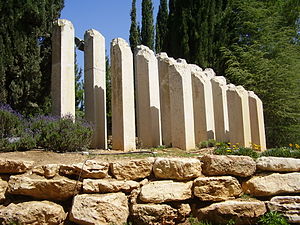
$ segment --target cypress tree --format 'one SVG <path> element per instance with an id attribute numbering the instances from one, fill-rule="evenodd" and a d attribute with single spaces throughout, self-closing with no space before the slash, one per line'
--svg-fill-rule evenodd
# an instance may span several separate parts
<path id="1" fill-rule="evenodd" d="M 133 53 L 134 51 L 134 50 L 139 43 L 140 45 L 140 33 L 138 29 L 136 18 L 136 0 L 133 0 L 132 3 L 132 7 L 130 15 L 131 19 L 130 34 L 129 38 L 130 44 L 130 46 Z"/>
<path id="2" fill-rule="evenodd" d="M 168 11 L 167 0 L 160 0 L 159 10 L 158 11 L 156 25 L 156 36 L 155 49 L 157 53 L 161 52 L 163 48 L 163 42 L 165 41 L 166 37 L 167 30 L 168 26 Z"/>
<path id="3" fill-rule="evenodd" d="M 0 3 L 0 77 L 0 100 L 11 105 L 14 109 L 29 114 L 41 112 L 49 108 L 50 102 L 51 54 L 51 38 L 52 24 L 53 20 L 59 17 L 60 11 L 63 7 L 63 0 L 44 0 L 36 1 L 26 0 L 22 1 L 14 0 L 5 0 Z"/>
<path id="4" fill-rule="evenodd" d="M 149 47 L 150 49 L 154 50 L 154 34 L 153 15 L 153 7 L 152 0 L 143 0 L 142 3 L 142 18 L 141 37 L 141 44 L 142 44 Z"/>

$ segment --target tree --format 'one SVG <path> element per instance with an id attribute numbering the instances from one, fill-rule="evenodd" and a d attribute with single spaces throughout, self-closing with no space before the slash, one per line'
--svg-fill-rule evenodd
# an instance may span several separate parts
<path id="1" fill-rule="evenodd" d="M 142 18 L 141 37 L 141 44 L 142 44 L 149 47 L 150 49 L 154 50 L 154 34 L 153 15 L 153 7 L 152 0 L 143 0 L 142 3 Z"/>
<path id="2" fill-rule="evenodd" d="M 112 130 L 112 108 L 111 104 L 112 92 L 111 73 L 111 67 L 109 63 L 109 59 L 107 55 L 106 58 L 106 104 L 107 122 L 107 131 L 108 135 L 111 135 Z"/>
<path id="3" fill-rule="evenodd" d="M 167 30 L 168 26 L 168 9 L 167 0 L 160 0 L 159 10 L 158 11 L 156 25 L 156 34 L 155 45 L 155 49 L 157 53 L 161 52 L 163 49 L 163 41 L 165 41 L 166 37 Z"/>
<path id="4" fill-rule="evenodd" d="M 15 109 L 24 113 L 29 114 L 50 110 L 50 94 L 51 62 L 51 41 L 52 21 L 59 17 L 60 12 L 63 7 L 63 0 L 44 0 L 36 1 L 26 0 L 22 1 L 14 0 L 5 0 L 0 2 L 0 84 L 0 101 L 9 104 Z"/>
<path id="5" fill-rule="evenodd" d="M 135 47 L 140 44 L 140 34 L 139 29 L 137 25 L 136 14 L 136 0 L 133 0 L 132 3 L 132 7 L 130 15 L 131 19 L 130 34 L 129 38 L 130 44 L 130 46 L 133 53 L 134 51 Z"/>

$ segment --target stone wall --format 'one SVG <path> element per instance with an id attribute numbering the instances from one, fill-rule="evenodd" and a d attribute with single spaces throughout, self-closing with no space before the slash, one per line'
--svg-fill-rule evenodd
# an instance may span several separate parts
<path id="1" fill-rule="evenodd" d="M 270 210 L 278 211 L 284 214 L 291 222 L 300 223 L 300 159 L 262 157 L 255 161 L 251 157 L 241 156 L 227 156 L 205 155 L 197 158 L 160 158 L 153 157 L 138 159 L 123 160 L 111 162 L 87 159 L 82 163 L 68 165 L 56 164 L 48 164 L 36 166 L 36 162 L 5 159 L 0 159 L 0 224 L 7 224 L 121 224 L 131 221 L 136 225 L 149 224 L 186 224 L 190 216 L 211 221 L 215 224 L 225 224 L 231 219 L 238 224 L 254 224 L 258 217 Z"/>

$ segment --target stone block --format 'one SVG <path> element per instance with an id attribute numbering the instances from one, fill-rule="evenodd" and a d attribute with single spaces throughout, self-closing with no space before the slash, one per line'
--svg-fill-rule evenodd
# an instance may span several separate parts
<path id="1" fill-rule="evenodd" d="M 248 92 L 249 98 L 249 104 L 251 129 L 251 133 L 252 143 L 253 144 L 259 145 L 261 151 L 262 150 L 266 150 L 266 145 L 265 128 L 264 123 L 263 106 L 262 102 L 258 96 L 254 93 L 254 92 L 250 91 Z"/>
<path id="2" fill-rule="evenodd" d="M 170 85 L 170 93 L 171 115 L 172 133 L 172 146 L 185 150 L 195 149 L 194 121 L 193 102 L 192 90 L 191 71 L 189 65 L 183 60 L 177 60 L 177 62 L 173 64 L 169 67 Z"/>
<path id="3" fill-rule="evenodd" d="M 111 65 L 112 87 L 112 147 L 113 149 L 126 151 L 135 150 L 136 146 L 135 139 L 136 141 L 135 132 L 135 117 L 134 94 L 134 85 L 133 62 L 133 55 L 131 51 L 130 47 L 126 41 L 120 38 L 112 40 L 111 47 Z"/>
<path id="4" fill-rule="evenodd" d="M 106 113 L 106 69 L 105 46 L 105 38 L 97 31 L 93 29 L 85 31 L 84 40 L 84 95 L 85 113 L 85 117 L 89 122 L 93 124 L 94 132 L 91 147 L 95 148 L 106 149 L 107 147 L 107 136 Z"/>
<path id="5" fill-rule="evenodd" d="M 137 123 L 137 134 L 140 141 L 143 147 L 154 147 L 158 146 L 162 144 L 161 127 L 160 103 L 159 84 L 158 65 L 157 60 L 153 51 L 146 46 L 140 45 L 135 50 L 135 72 L 136 94 L 136 101 Z"/>
<path id="6" fill-rule="evenodd" d="M 8 183 L 0 178 L 0 202 L 4 201 L 5 199 L 5 195 L 8 185 Z"/>
<path id="7" fill-rule="evenodd" d="M 53 115 L 61 117 L 69 116 L 75 119 L 75 71 L 74 62 L 75 58 L 74 53 L 74 45 L 75 47 L 74 38 L 74 28 L 71 22 L 67 20 L 63 19 L 59 19 L 54 22 L 52 36 L 52 63 L 51 86 L 52 108 Z"/>
<path id="8" fill-rule="evenodd" d="M 191 158 L 157 158 L 153 166 L 153 171 L 156 178 L 163 179 L 185 180 L 190 180 L 197 177 L 201 176 L 201 164 L 200 160 Z"/>
<path id="9" fill-rule="evenodd" d="M 227 90 L 228 88 L 226 84 L 226 80 L 225 77 L 221 76 L 216 76 L 211 79 L 213 98 L 214 117 L 215 123 L 215 139 L 219 142 L 225 142 L 229 141 L 229 129 L 227 101 Z"/>
<path id="10" fill-rule="evenodd" d="M 0 159 L 0 173 L 8 174 L 9 173 L 11 174 L 24 173 L 31 169 L 33 167 L 34 163 L 33 161 L 14 160 L 12 159 Z"/>
<path id="11" fill-rule="evenodd" d="M 285 172 L 296 172 L 300 171 L 300 159 L 291 158 L 277 157 L 259 157 L 256 161 L 257 165 L 257 169 L 264 171 L 268 171 Z"/>

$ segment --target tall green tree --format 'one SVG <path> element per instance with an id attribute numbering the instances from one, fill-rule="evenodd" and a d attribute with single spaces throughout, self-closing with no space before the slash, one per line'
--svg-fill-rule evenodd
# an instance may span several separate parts
<path id="1" fill-rule="evenodd" d="M 143 0 L 142 3 L 142 18 L 141 37 L 141 44 L 142 44 L 149 47 L 150 49 L 154 50 L 154 34 L 153 15 L 153 7 L 152 0 Z"/>
<path id="2" fill-rule="evenodd" d="M 15 109 L 28 114 L 36 113 L 50 109 L 50 94 L 51 62 L 51 40 L 52 22 L 59 17 L 61 9 L 63 8 L 63 0 L 42 0 L 38 1 L 26 0 L 22 1 L 16 0 L 4 0 L 0 2 L 0 96 L 0 101 L 9 104 Z"/>
<path id="3" fill-rule="evenodd" d="M 132 6 L 130 15 L 131 19 L 130 34 L 129 38 L 130 44 L 130 46 L 133 53 L 134 51 L 135 47 L 140 44 L 140 34 L 139 29 L 137 24 L 136 13 L 136 0 L 132 0 Z"/>
<path id="4" fill-rule="evenodd" d="M 166 39 L 166 35 L 168 26 L 168 9 L 167 0 L 160 0 L 159 11 L 158 9 L 156 24 L 156 32 L 155 45 L 155 49 L 157 53 L 161 52 L 163 49 L 163 41 L 167 40 Z"/>
<path id="5" fill-rule="evenodd" d="M 112 95 L 112 90 L 111 73 L 111 67 L 110 65 L 108 56 L 106 56 L 106 111 L 107 117 L 106 115 L 107 121 L 107 134 L 110 135 L 112 134 L 112 107 L 111 103 Z"/>

